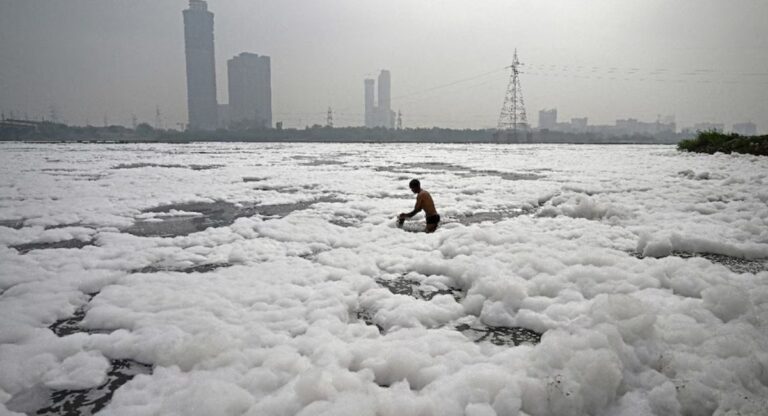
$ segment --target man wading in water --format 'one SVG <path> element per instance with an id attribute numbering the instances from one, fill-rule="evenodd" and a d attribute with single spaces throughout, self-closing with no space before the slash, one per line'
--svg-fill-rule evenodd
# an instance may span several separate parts
<path id="1" fill-rule="evenodd" d="M 417 194 L 416 204 L 413 211 L 399 214 L 398 219 L 398 225 L 402 226 L 406 218 L 411 218 L 423 209 L 425 211 L 426 219 L 426 233 L 432 233 L 437 229 L 440 219 L 431 196 L 426 190 L 421 189 L 419 180 L 414 179 L 410 181 L 409 186 L 413 193 Z"/>

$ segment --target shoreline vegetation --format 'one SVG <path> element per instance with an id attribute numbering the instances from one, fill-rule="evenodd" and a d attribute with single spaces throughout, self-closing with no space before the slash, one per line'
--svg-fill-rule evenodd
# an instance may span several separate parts
<path id="1" fill-rule="evenodd" d="M 696 138 L 681 141 L 678 145 L 678 150 L 682 151 L 713 154 L 718 152 L 727 154 L 734 153 L 750 154 L 764 156 L 768 156 L 768 135 L 756 136 L 743 136 L 735 133 L 727 134 L 714 131 L 707 131 L 703 132 L 699 132 Z"/>
<path id="2" fill-rule="evenodd" d="M 156 129 L 145 123 L 140 124 L 134 129 L 116 125 L 100 127 L 90 126 L 71 126 L 59 123 L 19 121 L 11 124 L 6 120 L 0 124 L 0 141 L 77 142 L 153 142 L 174 143 L 197 142 L 313 142 L 436 143 L 500 143 L 495 137 L 496 129 L 411 128 L 401 129 L 350 127 L 335 128 L 316 125 L 300 129 L 266 129 L 199 131 L 187 131 Z M 512 139 L 503 139 L 502 143 L 560 143 L 583 144 L 676 144 L 682 140 L 691 138 L 690 134 L 666 132 L 654 136 L 642 135 L 608 136 L 592 133 L 571 133 L 543 130 L 537 130 L 520 134 Z"/>

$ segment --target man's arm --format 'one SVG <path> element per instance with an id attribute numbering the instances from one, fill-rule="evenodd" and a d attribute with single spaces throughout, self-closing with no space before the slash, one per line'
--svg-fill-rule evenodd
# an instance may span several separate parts
<path id="1" fill-rule="evenodd" d="M 417 197 L 416 203 L 414 208 L 411 212 L 402 214 L 400 215 L 403 216 L 410 218 L 412 217 L 422 210 L 422 198 L 420 193 Z"/>

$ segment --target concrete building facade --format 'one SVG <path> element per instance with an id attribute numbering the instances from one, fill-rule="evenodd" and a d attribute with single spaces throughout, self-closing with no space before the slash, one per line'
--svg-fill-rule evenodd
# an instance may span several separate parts
<path id="1" fill-rule="evenodd" d="M 539 123 L 538 128 L 541 129 L 556 130 L 557 126 L 557 109 L 544 109 L 539 111 Z"/>
<path id="2" fill-rule="evenodd" d="M 269 56 L 261 56 L 251 53 L 241 53 L 228 61 L 228 81 L 230 126 L 244 128 L 271 128 L 272 122 L 271 60 Z"/>
<path id="3" fill-rule="evenodd" d="M 374 79 L 367 79 L 364 81 L 365 89 L 365 127 L 371 128 L 380 127 L 391 129 L 395 128 L 396 114 L 391 108 L 391 75 L 389 70 L 382 70 L 379 75 L 378 80 L 378 105 L 374 105 L 375 99 L 374 95 L 375 83 Z"/>
<path id="4" fill-rule="evenodd" d="M 190 0 L 188 9 L 183 11 L 185 39 L 188 111 L 188 129 L 193 130 L 215 130 L 218 126 L 218 106 L 216 92 L 214 35 L 214 14 L 208 10 L 207 3 L 201 0 Z"/>

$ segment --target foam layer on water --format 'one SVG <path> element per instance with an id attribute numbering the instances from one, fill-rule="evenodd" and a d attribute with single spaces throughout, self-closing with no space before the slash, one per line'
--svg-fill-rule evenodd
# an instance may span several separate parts
<path id="1" fill-rule="evenodd" d="M 576 415 L 761 414 L 768 405 L 768 274 L 764 266 L 768 253 L 768 160 L 744 155 L 689 155 L 664 146 L 576 146 L 233 144 L 44 145 L 4 143 L 0 145 L 0 371 L 0 413 L 62 413 L 223 415 L 332 414 L 417 415 L 421 414 Z M 412 209 L 415 200 L 406 183 L 415 176 L 433 196 L 443 221 L 435 234 L 405 232 L 394 225 L 394 216 Z M 421 232 L 425 220 L 421 213 L 408 223 Z M 74 241 L 92 245 L 65 248 Z"/>

